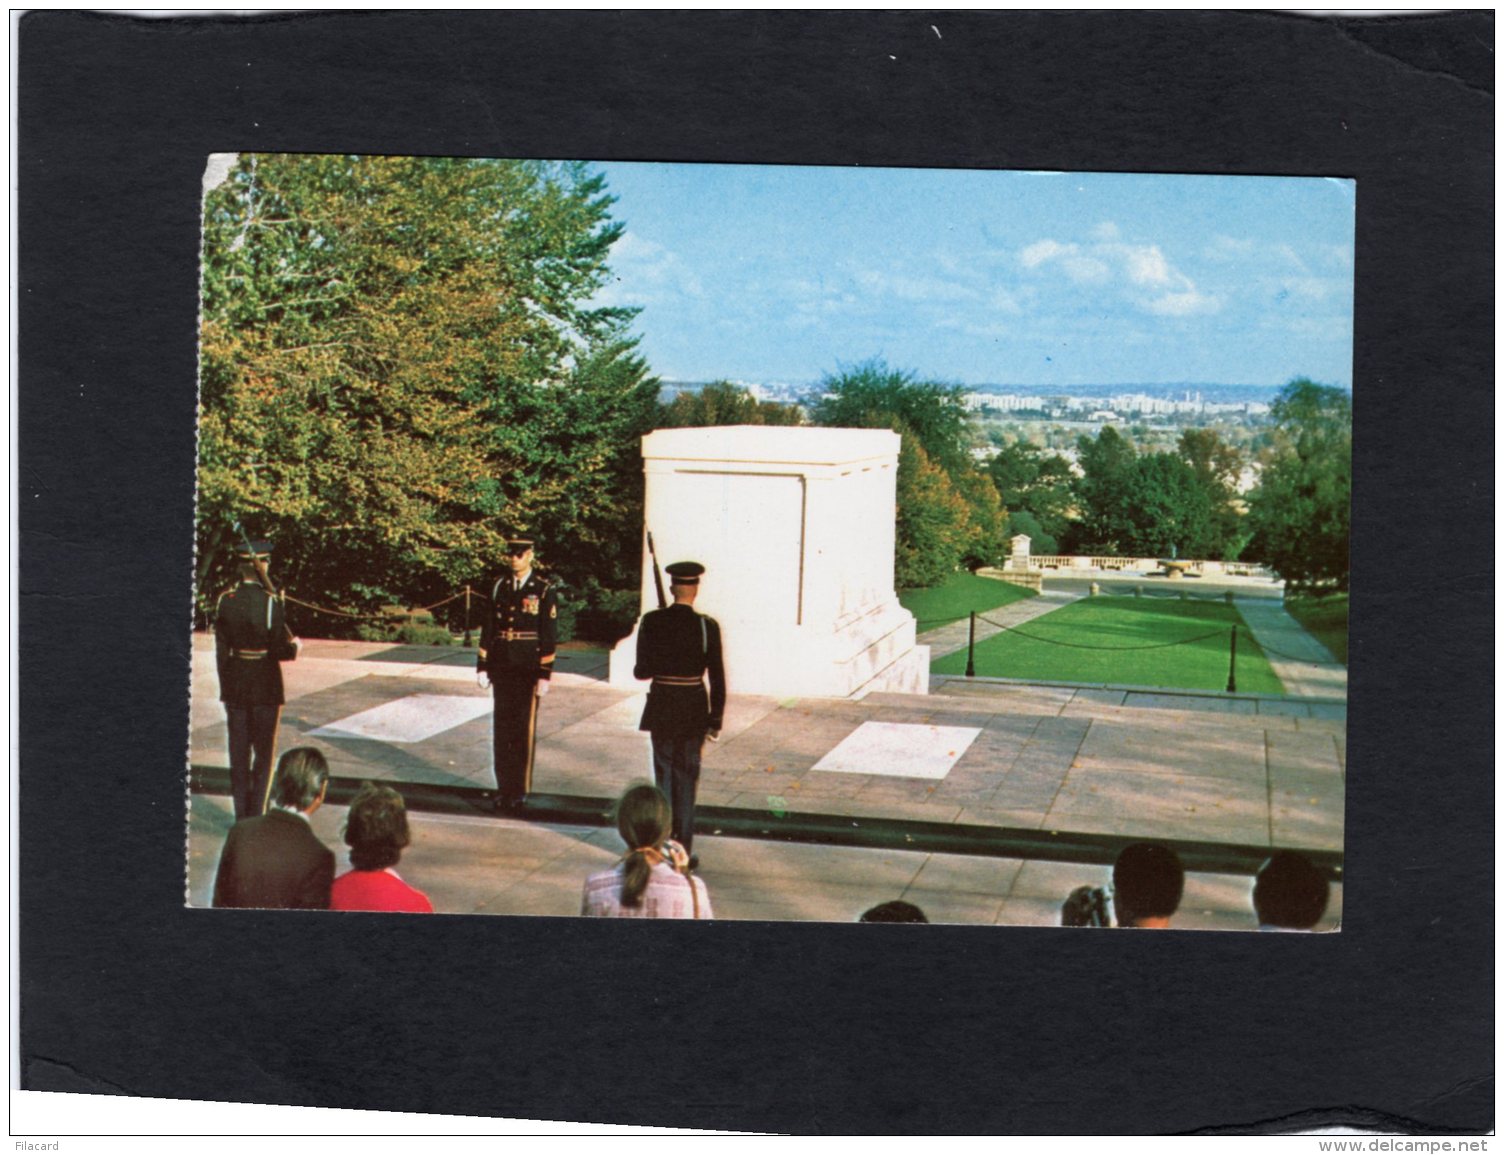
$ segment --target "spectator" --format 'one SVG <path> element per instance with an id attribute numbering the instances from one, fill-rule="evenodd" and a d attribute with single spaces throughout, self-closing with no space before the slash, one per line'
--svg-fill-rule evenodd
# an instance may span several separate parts
<path id="1" fill-rule="evenodd" d="M 1184 889 L 1184 870 L 1176 854 L 1165 846 L 1149 843 L 1135 843 L 1125 848 L 1115 861 L 1111 886 L 1103 888 L 1079 887 L 1072 891 L 1062 906 L 1061 925 L 1066 927 L 1113 926 L 1115 913 L 1117 926 L 1145 929 L 1165 929 L 1178 908 Z"/>
<path id="2" fill-rule="evenodd" d="M 679 844 L 667 840 L 673 824 L 669 801 L 658 787 L 645 783 L 628 788 L 617 805 L 617 828 L 629 851 L 614 868 L 591 875 L 584 885 L 581 914 L 589 916 L 655 918 L 713 918 L 708 892 L 702 880 L 690 874 L 687 854 Z"/>
<path id="3" fill-rule="evenodd" d="M 323 754 L 310 746 L 287 750 L 277 765 L 272 808 L 264 815 L 247 818 L 233 825 L 222 853 L 216 877 L 213 903 L 214 907 L 327 909 L 334 872 L 334 855 L 312 831 L 309 819 L 325 800 L 329 770 Z"/>
<path id="4" fill-rule="evenodd" d="M 928 923 L 928 919 L 920 908 L 913 904 L 902 900 L 893 900 L 873 907 L 862 914 L 859 921 L 866 923 Z"/>
<path id="5" fill-rule="evenodd" d="M 1146 929 L 1162 929 L 1167 928 L 1180 903 L 1184 887 L 1184 870 L 1174 851 L 1162 845 L 1151 843 L 1135 843 L 1124 849 L 1117 858 L 1113 871 L 1113 903 L 1118 926 Z"/>
<path id="6" fill-rule="evenodd" d="M 1253 892 L 1253 903 L 1262 931 L 1311 931 L 1325 914 L 1329 901 L 1330 887 L 1327 879 L 1304 855 L 1283 849 L 1275 854 L 1259 869 Z"/>
<path id="7" fill-rule="evenodd" d="M 428 897 L 402 880 L 394 869 L 411 840 L 404 801 L 401 795 L 392 787 L 365 782 L 351 802 L 346 821 L 344 836 L 350 851 L 352 870 L 335 879 L 331 893 L 330 909 L 344 911 L 373 911 L 419 913 L 433 913 L 433 906 Z"/>

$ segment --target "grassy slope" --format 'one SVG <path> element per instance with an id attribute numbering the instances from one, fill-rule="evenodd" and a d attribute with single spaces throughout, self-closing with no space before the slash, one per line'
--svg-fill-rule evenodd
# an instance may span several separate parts
<path id="1" fill-rule="evenodd" d="M 901 590 L 898 595 L 901 605 L 915 615 L 920 632 L 967 617 L 971 611 L 984 612 L 1037 594 L 1033 591 L 1004 582 L 967 573 L 952 574 L 942 586 Z"/>
<path id="2" fill-rule="evenodd" d="M 1307 595 L 1293 595 L 1285 598 L 1284 607 L 1303 627 L 1320 641 L 1345 666 L 1348 661 L 1348 593 L 1318 597 Z"/>
<path id="3" fill-rule="evenodd" d="M 1235 609 L 1223 602 L 1141 598 L 1098 597 L 1081 600 L 1022 625 L 1021 632 L 1006 631 L 976 645 L 977 675 L 1073 682 L 1111 683 L 1222 691 L 1226 689 L 1231 627 L 1238 624 L 1237 690 L 1243 692 L 1282 694 L 1283 688 Z M 964 650 L 937 660 L 932 667 L 938 673 L 964 674 L 967 656 Z M 1129 649 L 1209 635 L 1198 641 L 1152 649 Z"/>

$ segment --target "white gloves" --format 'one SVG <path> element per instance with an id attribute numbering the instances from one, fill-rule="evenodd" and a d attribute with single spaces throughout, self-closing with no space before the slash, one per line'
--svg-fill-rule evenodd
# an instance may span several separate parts
<path id="1" fill-rule="evenodd" d="M 541 699 L 548 694 L 551 682 L 547 679 L 539 679 L 536 685 L 536 696 Z"/>
<path id="2" fill-rule="evenodd" d="M 487 672 L 484 670 L 477 671 L 476 682 L 479 688 L 484 689 L 489 689 L 491 684 Z"/>

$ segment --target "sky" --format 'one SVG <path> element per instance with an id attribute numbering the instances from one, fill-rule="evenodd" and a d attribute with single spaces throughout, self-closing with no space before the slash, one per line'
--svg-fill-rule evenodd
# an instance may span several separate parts
<path id="1" fill-rule="evenodd" d="M 875 357 L 929 379 L 961 384 L 1171 384 L 1193 382 L 1279 386 L 1298 376 L 1351 389 L 1355 182 L 1333 178 L 1309 178 L 629 163 L 602 162 L 616 218 L 627 227 L 609 257 L 613 279 L 596 300 L 642 308 L 634 327 L 653 372 L 667 380 L 804 383 Z"/>

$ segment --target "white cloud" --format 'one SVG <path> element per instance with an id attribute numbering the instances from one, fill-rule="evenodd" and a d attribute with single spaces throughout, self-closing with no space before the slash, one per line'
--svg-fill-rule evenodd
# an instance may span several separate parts
<path id="1" fill-rule="evenodd" d="M 1137 286 L 1157 288 L 1174 286 L 1183 287 L 1190 284 L 1189 279 L 1178 273 L 1173 273 L 1168 262 L 1157 245 L 1142 246 L 1118 246 L 1130 281 Z"/>
<path id="2" fill-rule="evenodd" d="M 1020 252 L 1019 259 L 1025 268 L 1035 268 L 1061 255 L 1076 252 L 1079 247 L 1073 244 L 1062 245 L 1052 240 L 1044 239 L 1028 246 Z"/>
<path id="3" fill-rule="evenodd" d="M 865 268 L 855 274 L 856 283 L 868 293 L 891 297 L 910 302 L 941 301 L 957 301 L 971 299 L 976 295 L 973 290 L 953 280 L 927 276 L 885 272 Z"/>
<path id="4" fill-rule="evenodd" d="M 1107 283 L 1111 278 L 1111 269 L 1108 264 L 1093 257 L 1073 253 L 1061 259 L 1062 268 L 1075 283 L 1098 285 Z"/>
<path id="5" fill-rule="evenodd" d="M 1211 243 L 1203 249 L 1202 256 L 1207 259 L 1223 262 L 1228 262 L 1248 259 L 1257 250 L 1257 243 L 1250 239 L 1229 237 L 1225 235 L 1217 235 Z"/>
<path id="6" fill-rule="evenodd" d="M 1110 222 L 1104 222 L 1091 230 L 1098 239 L 1090 243 L 1062 242 L 1047 238 L 1024 247 L 1017 256 L 1021 266 L 1032 271 L 1056 268 L 1075 285 L 1105 287 L 1115 284 L 1130 303 L 1153 314 L 1163 316 L 1183 316 L 1216 311 L 1222 306 L 1220 297 L 1200 291 L 1192 279 L 1174 267 L 1157 244 L 1129 244 L 1116 239 L 1119 230 Z"/>
<path id="7" fill-rule="evenodd" d="M 1162 316 L 1187 316 L 1215 312 L 1220 308 L 1220 299 L 1191 289 L 1183 292 L 1169 293 L 1140 303 L 1148 312 Z"/>
<path id="8" fill-rule="evenodd" d="M 612 247 L 610 258 L 614 279 L 596 297 L 603 304 L 644 305 L 685 297 L 699 298 L 704 295 L 703 281 L 674 252 L 651 240 L 628 230 Z"/>

